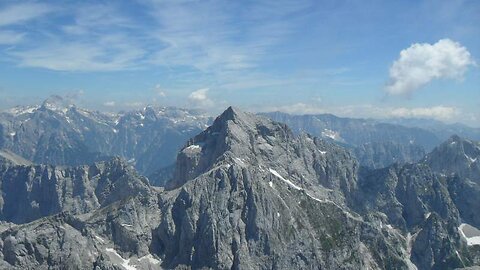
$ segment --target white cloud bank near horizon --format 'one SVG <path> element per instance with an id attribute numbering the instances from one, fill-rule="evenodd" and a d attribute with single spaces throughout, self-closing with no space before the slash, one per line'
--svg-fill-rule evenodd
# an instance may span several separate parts
<path id="1" fill-rule="evenodd" d="M 413 44 L 408 48 L 401 51 L 400 56 L 392 65 L 389 71 L 390 81 L 387 85 L 385 90 L 391 95 L 404 95 L 409 96 L 433 80 L 438 79 L 450 79 L 461 80 L 469 67 L 475 65 L 470 53 L 467 49 L 459 43 L 448 39 L 442 39 L 434 44 L 424 43 L 417 43 Z"/>
<path id="2" fill-rule="evenodd" d="M 295 115 L 314 114 L 333 114 L 340 117 L 361 118 L 374 118 L 378 119 L 395 118 L 400 118 L 433 119 L 448 122 L 456 121 L 456 118 L 462 114 L 461 110 L 455 107 L 447 106 L 413 107 L 414 108 L 400 107 L 388 107 L 390 106 L 380 107 L 371 105 L 355 106 L 341 106 L 331 107 L 299 102 L 300 103 L 291 104 L 280 106 L 273 106 L 264 108 L 259 112 L 268 112 L 277 111 Z"/>

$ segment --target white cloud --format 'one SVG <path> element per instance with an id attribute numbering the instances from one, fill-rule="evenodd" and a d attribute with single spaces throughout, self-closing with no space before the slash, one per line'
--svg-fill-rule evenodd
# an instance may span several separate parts
<path id="1" fill-rule="evenodd" d="M 295 115 L 312 114 L 318 114 L 331 113 L 341 117 L 362 118 L 372 118 L 383 119 L 391 117 L 396 118 L 426 118 L 444 121 L 452 121 L 456 120 L 463 115 L 459 109 L 455 107 L 443 106 L 421 107 L 412 108 L 398 107 L 384 107 L 374 106 L 369 104 L 363 105 L 337 106 L 328 107 L 323 105 L 321 106 L 313 104 L 301 103 L 278 106 L 264 107 L 260 111 L 267 112 L 278 111 Z"/>
<path id="2" fill-rule="evenodd" d="M 109 41 L 100 39 L 97 43 L 91 43 L 87 44 L 79 43 L 71 43 L 45 44 L 41 47 L 20 51 L 11 51 L 10 55 L 18 58 L 20 66 L 38 67 L 61 71 L 111 71 L 129 69 L 134 68 L 136 60 L 144 55 L 143 51 L 127 44 L 113 42 L 107 47 L 105 43 Z"/>
<path id="3" fill-rule="evenodd" d="M 76 3 L 65 8 L 33 2 L 8 6 L 0 10 L 0 27 L 5 27 L 21 25 L 22 33 L 10 32 L 8 36 L 0 36 L 0 44 L 22 44 L 10 49 L 5 53 L 20 66 L 36 67 L 62 71 L 111 71 L 144 68 L 155 66 L 171 69 L 188 67 L 193 70 L 211 75 L 227 71 L 243 72 L 256 66 L 270 56 L 269 49 L 279 43 L 301 25 L 303 17 L 299 11 L 307 9 L 312 5 L 312 0 L 304 0 L 293 2 L 283 0 L 274 4 L 262 1 L 246 7 L 238 3 L 229 1 L 200 3 L 196 1 L 162 1 L 146 0 L 141 2 L 145 17 L 140 20 L 120 4 Z M 30 21 L 41 17 L 42 23 L 30 25 Z M 60 20 L 65 23 L 58 24 L 55 20 Z M 246 8 L 249 12 L 238 12 Z M 44 16 L 50 13 L 54 16 Z"/>
<path id="4" fill-rule="evenodd" d="M 36 3 L 22 3 L 20 4 L 12 5 L 7 7 L 0 11 L 0 26 L 5 26 L 17 24 L 40 17 L 45 15 L 53 10 L 50 6 L 44 4 Z"/>
<path id="5" fill-rule="evenodd" d="M 439 106 L 432 107 L 408 108 L 396 108 L 391 111 L 390 115 L 394 117 L 411 118 L 431 118 L 439 120 L 450 120 L 460 114 L 459 110 L 455 107 Z"/>
<path id="6" fill-rule="evenodd" d="M 319 114 L 326 113 L 326 111 L 320 106 L 300 102 L 298 103 L 280 106 L 277 106 L 262 108 L 262 111 L 266 112 L 271 111 L 277 111 L 295 115 L 310 114 Z"/>
<path id="7" fill-rule="evenodd" d="M 70 9 L 52 8 L 37 4 L 28 4 L 13 6 L 0 12 L 0 25 L 20 24 L 29 25 L 26 21 L 55 10 L 55 16 L 68 18 L 69 23 L 56 25 L 48 16 L 48 28 L 43 24 L 33 27 L 37 31 L 31 31 L 29 27 L 24 27 L 25 33 L 21 35 L 11 31 L 6 33 L 3 39 L 0 31 L 0 43 L 11 43 L 15 42 L 21 45 L 5 52 L 15 60 L 19 66 L 37 67 L 61 71 L 111 71 L 135 69 L 139 67 L 147 53 L 147 49 L 140 45 L 139 39 L 143 38 L 143 33 L 131 35 L 132 29 L 136 27 L 135 23 L 125 16 L 112 4 L 79 4 L 72 5 Z M 3 18 L 1 14 L 10 12 L 17 13 L 24 11 L 19 17 Z M 32 43 L 30 36 L 36 38 Z"/>
<path id="8" fill-rule="evenodd" d="M 153 90 L 155 92 L 157 96 L 162 97 L 166 97 L 166 93 L 165 92 L 161 86 L 162 85 L 157 84 L 157 86 L 156 84 Z"/>
<path id="9" fill-rule="evenodd" d="M 116 103 L 115 101 L 107 101 L 103 103 L 104 106 L 109 107 L 113 107 L 117 104 Z"/>
<path id="10" fill-rule="evenodd" d="M 434 79 L 448 78 L 446 79 L 461 79 L 467 70 L 469 66 L 474 65 L 474 62 L 468 50 L 459 43 L 448 39 L 443 39 L 434 44 L 423 43 L 423 44 L 416 43 L 405 49 L 400 52 L 400 58 L 395 61 L 390 69 L 390 81 L 385 90 L 392 95 L 409 95 Z"/>
<path id="11" fill-rule="evenodd" d="M 207 97 L 207 93 L 209 90 L 209 88 L 201 88 L 203 89 L 199 89 L 193 92 L 189 95 L 189 99 L 191 100 L 198 101 L 203 101 L 208 99 Z"/>
<path id="12" fill-rule="evenodd" d="M 16 44 L 22 41 L 24 37 L 24 35 L 25 34 L 12 31 L 0 31 L 0 45 L 9 45 Z"/>
<path id="13" fill-rule="evenodd" d="M 164 46 L 156 51 L 151 59 L 152 64 L 167 66 L 188 66 L 202 71 L 215 72 L 229 70 L 242 70 L 255 67 L 262 58 L 268 55 L 268 48 L 276 44 L 289 34 L 299 21 L 298 14 L 296 20 L 290 15 L 308 7 L 311 2 L 307 1 L 297 1 L 293 4 L 289 1 L 278 1 L 272 4 L 261 1 L 249 6 L 248 12 L 239 12 L 243 7 L 233 1 L 219 2 L 215 1 L 203 3 L 195 1 L 148 1 L 152 16 L 160 26 L 152 31 L 152 36 Z M 234 21 L 242 21 L 242 26 L 237 25 Z M 236 38 L 240 33 L 242 38 Z"/>
<path id="14" fill-rule="evenodd" d="M 213 104 L 213 102 L 207 95 L 209 88 L 203 88 L 192 92 L 188 97 L 189 101 L 193 104 L 191 105 L 202 107 L 211 107 Z"/>

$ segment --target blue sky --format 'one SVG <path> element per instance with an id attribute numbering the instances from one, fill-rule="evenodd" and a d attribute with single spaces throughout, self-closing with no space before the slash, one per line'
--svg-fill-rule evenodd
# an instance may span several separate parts
<path id="1" fill-rule="evenodd" d="M 169 1 L 139 0 L 132 1 L 0 1 L 0 107 L 5 108 L 19 104 L 36 103 L 52 94 L 67 96 L 82 106 L 104 110 L 117 110 L 153 104 L 200 108 L 217 113 L 232 104 L 253 111 L 279 110 L 293 113 L 318 113 L 329 112 L 344 116 L 371 117 L 391 117 L 396 116 L 431 118 L 480 126 L 480 1 L 333 1 L 308 0 L 286 1 Z"/>

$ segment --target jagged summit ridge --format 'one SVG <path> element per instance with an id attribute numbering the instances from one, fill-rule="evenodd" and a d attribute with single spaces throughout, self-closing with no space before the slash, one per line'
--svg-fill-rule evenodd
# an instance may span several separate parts
<path id="1" fill-rule="evenodd" d="M 228 107 L 222 114 L 215 119 L 212 125 L 189 141 L 177 156 L 177 160 L 174 181 L 168 185 L 172 188 L 179 186 L 187 181 L 192 179 L 220 163 L 230 163 L 248 159 L 255 165 L 255 159 L 258 159 L 257 152 L 268 148 L 273 149 L 275 144 L 280 143 L 271 139 L 276 137 L 283 138 L 288 136 L 293 138 L 291 131 L 284 125 L 265 118 L 241 111 L 240 109 L 232 107 Z"/>
<path id="2" fill-rule="evenodd" d="M 174 163 L 177 152 L 188 139 L 202 131 L 211 120 L 209 117 L 197 111 L 168 107 L 162 107 L 148 106 L 143 109 L 116 113 L 105 113 L 83 109 L 72 104 L 70 99 L 57 96 L 52 96 L 37 106 L 17 107 L 0 114 L 0 149 L 7 150 L 25 158 L 33 163 L 74 166 L 84 164 L 90 164 L 106 157 L 119 156 L 131 162 L 143 175 L 150 175 L 160 169 L 170 166 Z"/>
<path id="3" fill-rule="evenodd" d="M 355 172 L 358 166 L 356 162 L 349 152 L 327 141 L 304 134 L 296 137 L 285 124 L 276 122 L 264 117 L 247 113 L 230 106 L 224 113 L 217 118 L 211 126 L 188 142 L 178 155 L 174 177 L 167 187 L 171 189 L 176 188 L 204 173 L 209 172 L 214 168 L 236 166 L 244 167 L 267 174 L 272 171 L 276 171 L 288 178 L 296 185 L 317 190 L 322 193 L 326 190 L 318 189 L 319 185 L 337 192 L 349 190 L 355 187 Z M 341 166 L 341 173 L 331 169 L 335 166 Z"/>
<path id="4" fill-rule="evenodd" d="M 46 109 L 54 111 L 61 111 L 65 113 L 67 111 L 71 108 L 76 106 L 71 102 L 71 101 L 67 99 L 57 95 L 53 95 L 51 96 L 45 100 L 43 102 L 40 108 L 42 109 Z"/>
<path id="5" fill-rule="evenodd" d="M 437 147 L 429 154 L 425 158 L 424 162 L 430 166 L 434 170 L 444 174 L 456 174 L 461 177 L 468 178 L 480 184 L 480 143 L 465 139 L 457 135 L 453 135 L 446 141 Z"/>

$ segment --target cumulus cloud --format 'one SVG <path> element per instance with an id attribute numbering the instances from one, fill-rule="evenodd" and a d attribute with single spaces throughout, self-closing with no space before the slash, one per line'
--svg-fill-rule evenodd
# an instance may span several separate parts
<path id="1" fill-rule="evenodd" d="M 188 97 L 189 100 L 193 105 L 201 107 L 209 107 L 213 105 L 213 102 L 207 95 L 209 88 L 203 88 L 192 92 Z"/>
<path id="2" fill-rule="evenodd" d="M 400 57 L 394 62 L 389 71 L 390 77 L 390 82 L 386 88 L 387 93 L 394 95 L 409 95 L 431 81 L 437 79 L 461 79 L 470 66 L 475 64 L 468 50 L 459 43 L 448 39 L 443 39 L 434 44 L 422 43 L 416 43 L 405 49 L 400 52 Z"/>

